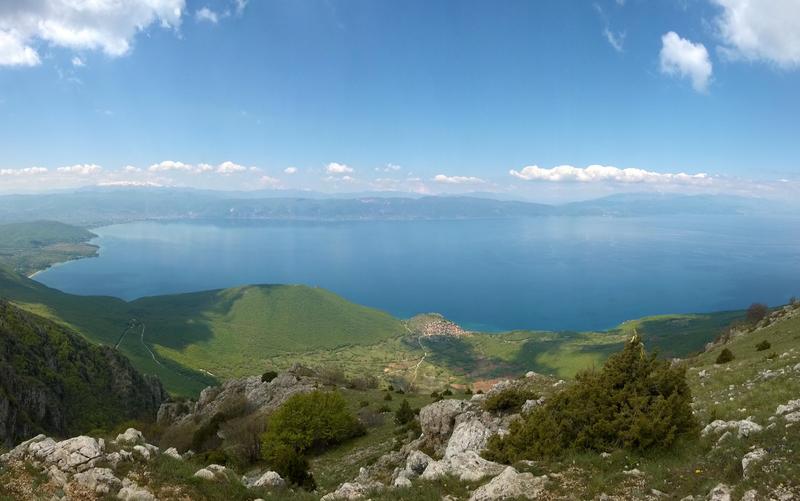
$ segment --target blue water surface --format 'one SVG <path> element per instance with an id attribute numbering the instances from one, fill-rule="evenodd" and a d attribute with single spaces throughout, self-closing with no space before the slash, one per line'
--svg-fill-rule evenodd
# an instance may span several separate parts
<path id="1" fill-rule="evenodd" d="M 223 222 L 139 222 L 95 228 L 101 256 L 59 265 L 35 276 L 42 283 L 71 293 L 112 295 L 126 299 L 259 283 L 303 284 L 327 288 L 354 302 L 382 309 L 403 318 L 422 312 L 439 312 L 471 329 L 495 330 L 528 329 L 582 330 L 610 328 L 627 319 L 662 313 L 703 312 L 747 307 L 752 301 L 783 304 L 793 295 L 800 295 L 800 218 L 729 216 L 671 216 L 646 218 L 550 217 L 499 220 L 239 223 Z"/>

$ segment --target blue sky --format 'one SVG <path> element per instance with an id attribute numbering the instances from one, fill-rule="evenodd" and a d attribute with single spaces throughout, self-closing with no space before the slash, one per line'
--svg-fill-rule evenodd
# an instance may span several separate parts
<path id="1" fill-rule="evenodd" d="M 798 188 L 800 144 L 800 6 L 796 0 L 536 1 L 218 0 L 135 0 L 78 11 L 65 0 L 8 0 L 0 8 L 0 191 L 25 191 L 113 183 L 145 183 L 230 189 L 283 188 L 335 191 L 399 190 L 431 193 L 497 191 L 524 198 L 571 199 L 622 191 L 735 192 L 786 196 Z"/>

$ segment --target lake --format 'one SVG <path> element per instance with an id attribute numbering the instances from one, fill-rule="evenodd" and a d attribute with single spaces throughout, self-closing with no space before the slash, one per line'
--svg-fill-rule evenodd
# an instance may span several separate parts
<path id="1" fill-rule="evenodd" d="M 773 305 L 786 303 L 791 295 L 800 295 L 800 218 L 771 218 L 736 216 L 668 217 L 643 218 L 555 217 L 491 220 L 423 221 L 217 223 L 213 222 L 139 222 L 95 228 L 100 257 L 61 264 L 35 276 L 39 282 L 71 293 L 112 295 L 129 300 L 143 296 L 221 288 L 254 283 L 303 284 L 328 288 L 355 302 L 379 308 L 403 318 L 422 312 L 439 312 L 471 329 L 493 330 L 528 329 L 582 330 L 611 328 L 623 321 L 651 314 L 698 312 L 744 308 L 756 300 Z"/>

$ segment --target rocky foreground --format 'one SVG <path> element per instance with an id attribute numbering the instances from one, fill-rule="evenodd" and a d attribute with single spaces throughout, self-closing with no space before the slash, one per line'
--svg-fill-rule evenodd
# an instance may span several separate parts
<path id="1" fill-rule="evenodd" d="M 421 407 L 417 419 L 418 426 L 401 437 L 397 446 L 361 465 L 358 475 L 331 488 L 309 493 L 293 488 L 280 475 L 261 466 L 240 473 L 190 452 L 189 446 L 160 448 L 147 442 L 143 434 L 132 428 L 110 440 L 81 436 L 61 441 L 41 435 L 22 443 L 0 457 L 0 493 L 15 499 L 112 499 L 135 500 L 172 499 L 443 499 L 478 501 L 512 499 L 594 499 L 603 501 L 628 499 L 733 500 L 800 500 L 800 306 L 794 305 L 775 312 L 754 327 L 735 329 L 697 357 L 673 363 L 685 364 L 694 399 L 691 406 L 700 425 L 697 439 L 668 451 L 639 455 L 620 450 L 594 451 L 572 454 L 553 460 L 521 461 L 509 466 L 485 459 L 484 451 L 491 437 L 507 434 L 511 423 L 542 405 L 570 383 L 533 373 L 497 384 L 483 395 L 440 400 Z M 299 366 L 268 380 L 256 377 L 233 380 L 204 391 L 197 402 L 173 402 L 162 405 L 158 418 L 165 431 L 160 441 L 183 430 L 207 427 L 235 408 L 238 416 L 263 418 L 292 396 L 325 386 L 318 374 Z M 536 394 L 519 408 L 501 409 L 487 407 L 487 401 L 509 390 Z M 356 446 L 340 457 L 342 463 L 368 456 Z M 228 430 L 223 424 L 212 438 L 225 447 Z M 722 349 L 729 349 L 735 357 L 726 363 L 716 363 Z"/>

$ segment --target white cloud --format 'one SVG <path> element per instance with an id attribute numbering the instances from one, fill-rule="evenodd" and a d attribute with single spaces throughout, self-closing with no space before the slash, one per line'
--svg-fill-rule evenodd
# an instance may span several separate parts
<path id="1" fill-rule="evenodd" d="M 48 168 L 38 167 L 28 167 L 30 168 L 10 169 L 0 169 L 0 176 L 25 176 L 43 174 L 48 172 Z"/>
<path id="2" fill-rule="evenodd" d="M 122 56 L 128 53 L 137 34 L 155 24 L 166 28 L 179 27 L 186 0 L 99 0 L 87 1 L 65 0 L 4 0 L 0 5 L 0 65 L 22 65 L 33 66 L 40 63 L 39 55 L 33 45 L 37 42 L 43 42 L 54 46 L 77 50 L 100 50 L 112 57 Z"/>
<path id="3" fill-rule="evenodd" d="M 176 161 L 166 160 L 159 163 L 151 165 L 148 169 L 151 172 L 176 171 L 190 171 L 194 169 L 191 165 Z"/>
<path id="4" fill-rule="evenodd" d="M 215 12 L 207 7 L 204 7 L 195 12 L 195 16 L 196 20 L 209 22 L 213 24 L 217 24 L 219 20 L 219 15 Z"/>
<path id="5" fill-rule="evenodd" d="M 796 0 L 712 0 L 712 2 L 722 8 L 722 12 L 715 22 L 724 41 L 723 53 L 731 57 L 747 60 L 760 60 L 767 61 L 788 69 L 800 66 L 800 2 Z"/>
<path id="6" fill-rule="evenodd" d="M 193 170 L 197 173 L 203 173 L 210 172 L 215 170 L 214 166 L 207 163 L 199 163 Z"/>
<path id="7" fill-rule="evenodd" d="M 284 173 L 289 174 L 287 175 L 292 175 L 296 173 L 297 173 L 298 169 L 295 167 L 291 166 L 284 169 Z"/>
<path id="8" fill-rule="evenodd" d="M 712 178 L 706 173 L 689 174 L 683 173 L 661 173 L 634 168 L 621 169 L 613 166 L 591 165 L 585 168 L 580 168 L 568 165 L 563 165 L 551 168 L 543 168 L 534 165 L 524 167 L 521 171 L 510 170 L 509 175 L 528 181 L 567 182 L 592 183 L 608 182 L 630 184 L 644 183 L 681 184 L 708 184 L 712 182 Z"/>
<path id="9" fill-rule="evenodd" d="M 610 45 L 618 52 L 622 52 L 624 48 L 624 42 L 626 34 L 625 32 L 621 32 L 617 33 L 612 32 L 608 26 L 606 26 L 603 33 Z"/>
<path id="10" fill-rule="evenodd" d="M 79 57 L 78 56 L 74 56 L 71 60 L 71 64 L 75 67 L 83 67 L 85 66 L 85 62 Z"/>
<path id="11" fill-rule="evenodd" d="M 140 168 L 130 165 L 128 165 L 122 168 L 123 172 L 128 173 L 138 173 L 142 171 Z"/>
<path id="12" fill-rule="evenodd" d="M 31 47 L 27 45 L 20 39 L 9 32 L 6 32 L 0 29 L 0 66 L 37 66 L 41 63 L 38 53 Z"/>
<path id="13" fill-rule="evenodd" d="M 102 167 L 98 165 L 94 164 L 75 164 L 77 165 L 67 166 L 57 168 L 57 172 L 66 173 L 81 175 L 88 175 L 97 173 L 101 171 Z"/>
<path id="14" fill-rule="evenodd" d="M 241 172 L 248 170 L 248 168 L 230 161 L 225 161 L 217 167 L 216 172 L 223 174 L 231 174 Z"/>
<path id="15" fill-rule="evenodd" d="M 163 187 L 163 184 L 151 181 L 144 181 L 126 180 L 121 181 L 109 181 L 97 183 L 97 186 L 110 187 Z"/>
<path id="16" fill-rule="evenodd" d="M 690 78 L 694 89 L 699 92 L 706 92 L 712 73 L 712 66 L 708 52 L 702 43 L 694 43 L 681 37 L 674 32 L 669 32 L 662 36 L 662 47 L 660 53 L 660 66 L 662 73 Z"/>
<path id="17" fill-rule="evenodd" d="M 451 184 L 482 184 L 487 181 L 477 177 L 467 176 L 449 176 L 442 174 L 437 174 L 433 179 L 436 183 Z"/>
<path id="18" fill-rule="evenodd" d="M 281 184 L 280 180 L 270 176 L 264 175 L 259 180 L 260 184 L 271 187 L 277 187 Z"/>
<path id="19" fill-rule="evenodd" d="M 354 169 L 345 164 L 341 164 L 336 162 L 330 162 L 326 167 L 326 172 L 329 174 L 339 175 L 342 174 L 346 174 L 354 172 Z"/>

